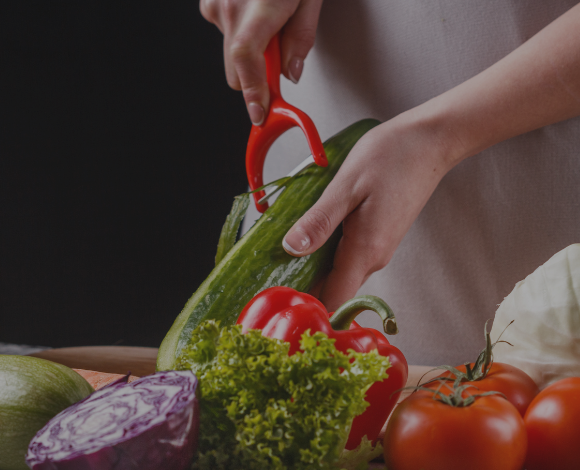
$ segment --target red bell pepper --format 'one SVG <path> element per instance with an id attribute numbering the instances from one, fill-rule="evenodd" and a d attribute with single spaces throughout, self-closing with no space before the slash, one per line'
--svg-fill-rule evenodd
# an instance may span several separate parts
<path id="1" fill-rule="evenodd" d="M 377 348 L 379 355 L 389 356 L 391 367 L 387 370 L 388 378 L 373 384 L 367 392 L 366 399 L 369 404 L 365 412 L 354 419 L 346 446 L 349 450 L 357 447 L 365 434 L 370 441 L 375 441 L 394 406 L 407 379 L 408 371 L 407 363 L 401 351 L 390 344 L 385 337 L 374 329 L 362 328 L 353 321 L 364 310 L 373 310 L 382 318 L 385 332 L 390 335 L 398 332 L 393 312 L 383 300 L 373 296 L 359 296 L 345 303 L 333 314 L 329 314 L 323 304 L 314 297 L 287 287 L 272 287 L 261 292 L 248 303 L 239 316 L 236 324 L 241 324 L 244 333 L 251 329 L 261 329 L 263 335 L 285 341 L 290 343 L 289 355 L 298 351 L 301 336 L 308 328 L 313 333 L 319 331 L 334 339 L 336 348 L 343 352 L 352 349 L 358 352 L 368 352 Z"/>

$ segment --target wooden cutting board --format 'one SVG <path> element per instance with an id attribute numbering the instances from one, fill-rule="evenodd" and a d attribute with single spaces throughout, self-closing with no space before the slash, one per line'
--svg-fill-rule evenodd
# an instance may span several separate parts
<path id="1" fill-rule="evenodd" d="M 30 354 L 32 356 L 50 360 L 73 368 L 120 374 L 130 373 L 138 377 L 154 373 L 157 353 L 157 348 L 121 346 L 86 346 L 84 347 L 76 347 L 52 349 Z M 409 375 L 406 386 L 416 385 L 423 374 L 432 368 L 427 366 L 409 366 Z M 410 391 L 404 391 L 400 400 L 409 395 Z M 435 376 L 437 372 L 425 376 L 425 380 Z"/>
<path id="2" fill-rule="evenodd" d="M 125 374 L 129 372 L 133 375 L 140 377 L 154 373 L 158 348 L 119 346 L 86 346 L 82 347 L 75 347 L 44 350 L 30 355 L 62 364 L 75 369 L 81 369 L 120 374 Z"/>

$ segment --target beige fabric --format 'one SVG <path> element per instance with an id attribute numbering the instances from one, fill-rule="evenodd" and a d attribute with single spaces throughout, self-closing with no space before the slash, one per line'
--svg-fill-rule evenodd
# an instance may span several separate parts
<path id="1" fill-rule="evenodd" d="M 483 332 L 485 320 L 493 318 L 497 306 L 517 283 L 561 249 L 580 240 L 580 119 L 573 119 L 501 143 L 461 163 L 445 177 L 395 253 L 390 265 L 370 278 L 360 291 L 381 296 L 395 309 L 401 333 L 392 339 L 412 364 L 459 364 L 473 359 L 484 345 Z M 574 5 L 576 1 L 554 0 L 327 0 L 323 7 L 316 45 L 306 60 L 303 77 L 297 86 L 283 80 L 284 98 L 312 116 L 324 140 L 359 118 L 374 117 L 384 121 L 449 89 L 489 67 Z M 282 176 L 309 154 L 305 141 L 299 130 L 291 130 L 277 141 L 270 152 L 265 167 L 265 181 Z M 367 312 L 360 323 L 380 329 L 380 321 Z"/>

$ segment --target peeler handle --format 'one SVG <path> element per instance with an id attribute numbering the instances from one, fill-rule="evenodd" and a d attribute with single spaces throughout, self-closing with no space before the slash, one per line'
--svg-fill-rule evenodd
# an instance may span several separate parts
<path id="1" fill-rule="evenodd" d="M 312 120 L 302 111 L 286 102 L 282 97 L 280 89 L 281 62 L 280 55 L 280 33 L 277 33 L 270 41 L 264 54 L 266 64 L 267 78 L 270 95 L 270 110 L 263 123 L 258 126 L 252 125 L 246 151 L 246 168 L 250 189 L 255 190 L 263 185 L 263 168 L 266 156 L 270 147 L 279 136 L 290 128 L 297 126 L 301 128 L 305 135 L 313 157 L 316 164 L 325 167 L 328 163 L 319 134 Z M 268 203 L 259 204 L 259 200 L 265 195 L 264 190 L 253 194 L 257 210 L 262 213 L 268 208 Z"/>

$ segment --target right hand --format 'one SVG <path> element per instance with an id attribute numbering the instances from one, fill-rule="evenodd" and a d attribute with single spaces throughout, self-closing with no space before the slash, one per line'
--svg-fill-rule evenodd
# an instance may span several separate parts
<path id="1" fill-rule="evenodd" d="M 281 65 L 284 76 L 296 84 L 301 75 L 304 61 L 314 42 L 322 0 L 200 0 L 200 11 L 204 18 L 218 27 L 224 36 L 224 57 L 227 82 L 232 89 L 242 90 L 250 118 L 254 125 L 260 125 L 267 115 L 270 100 L 265 67 L 264 52 L 271 38 L 283 28 L 281 39 Z"/>

